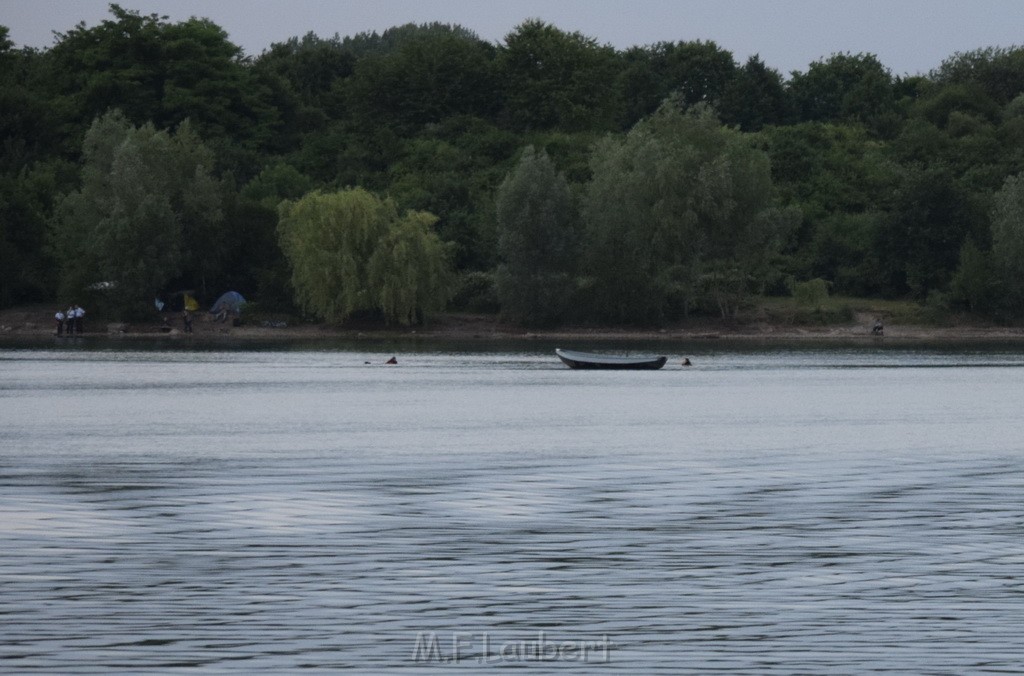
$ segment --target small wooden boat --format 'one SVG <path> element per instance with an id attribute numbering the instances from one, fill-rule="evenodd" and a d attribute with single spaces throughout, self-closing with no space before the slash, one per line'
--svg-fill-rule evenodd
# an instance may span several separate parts
<path id="1" fill-rule="evenodd" d="M 668 359 L 664 356 L 620 356 L 588 353 L 558 349 L 554 352 L 565 364 L 574 369 L 609 369 L 656 370 L 662 368 Z"/>

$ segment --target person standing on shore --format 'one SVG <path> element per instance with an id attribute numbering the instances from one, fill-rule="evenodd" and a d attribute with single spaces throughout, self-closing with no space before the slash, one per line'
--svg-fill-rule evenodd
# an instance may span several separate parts
<path id="1" fill-rule="evenodd" d="M 74 321 L 76 332 L 77 334 L 81 335 L 84 330 L 84 322 L 85 310 L 76 304 L 74 307 Z"/>
<path id="2" fill-rule="evenodd" d="M 186 307 L 182 312 L 183 325 L 185 333 L 190 334 L 193 332 L 193 321 L 192 316 L 190 311 Z"/>
<path id="3" fill-rule="evenodd" d="M 62 336 L 64 328 L 65 320 L 65 313 L 59 310 L 55 313 L 56 329 L 56 336 Z"/>
<path id="4" fill-rule="evenodd" d="M 69 336 L 74 334 L 75 327 L 74 314 L 74 306 L 70 306 L 65 313 L 66 332 Z"/>

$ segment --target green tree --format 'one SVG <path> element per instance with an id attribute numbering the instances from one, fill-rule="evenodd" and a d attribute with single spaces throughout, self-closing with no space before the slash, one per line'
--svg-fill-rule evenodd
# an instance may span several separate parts
<path id="1" fill-rule="evenodd" d="M 930 291 L 944 291 L 956 269 L 964 241 L 976 223 L 984 223 L 984 213 L 979 213 L 976 199 L 948 169 L 940 166 L 932 169 L 907 171 L 895 188 L 885 221 L 875 245 L 884 277 L 884 287 L 890 295 L 911 294 L 923 301 Z"/>
<path id="2" fill-rule="evenodd" d="M 990 47 L 967 52 L 959 52 L 944 61 L 941 66 L 930 74 L 931 79 L 942 85 L 961 84 L 976 85 L 1000 105 L 1006 104 L 1024 92 L 1024 48 L 1016 46 L 1010 48 Z"/>
<path id="3" fill-rule="evenodd" d="M 655 111 L 667 97 L 674 96 L 688 106 L 703 103 L 718 107 L 737 74 L 737 70 L 733 55 L 712 42 L 695 41 L 691 42 L 660 42 L 650 46 L 629 48 L 622 56 L 623 64 L 620 75 L 620 87 L 623 93 L 625 112 L 625 127 L 629 127 Z"/>
<path id="4" fill-rule="evenodd" d="M 54 105 L 46 86 L 48 75 L 44 56 L 35 50 L 15 50 L 8 36 L 8 29 L 0 25 L 0 307 L 46 299 L 54 293 L 55 278 L 53 262 L 46 254 L 44 245 L 47 221 L 55 196 L 73 186 L 77 178 L 62 154 L 64 147 L 58 107 Z"/>
<path id="5" fill-rule="evenodd" d="M 372 127 L 390 125 L 402 133 L 414 133 L 426 125 L 439 123 L 449 117 L 461 115 L 492 117 L 500 108 L 499 81 L 495 74 L 495 47 L 475 37 L 469 37 L 464 30 L 452 26 L 447 33 L 434 29 L 402 41 L 394 50 L 364 57 L 356 63 L 353 75 L 344 82 L 345 102 L 359 124 Z"/>
<path id="6" fill-rule="evenodd" d="M 483 220 L 487 215 L 486 209 L 491 200 L 497 173 L 504 162 L 492 160 L 472 146 L 470 134 L 446 138 L 447 134 L 422 135 L 406 144 L 404 156 L 390 166 L 385 178 L 389 194 L 405 208 L 430 212 L 439 216 L 437 231 L 441 238 L 452 245 L 457 268 L 485 269 L 493 255 L 493 244 L 486 235 Z"/>
<path id="7" fill-rule="evenodd" d="M 595 40 L 578 33 L 566 33 L 540 20 L 530 19 L 521 24 L 507 36 L 498 56 L 498 76 L 504 84 L 505 115 L 515 129 L 531 131 L 559 128 L 565 131 L 592 129 L 609 130 L 614 128 L 619 117 L 619 103 L 614 84 L 618 64 L 615 51 L 611 47 L 598 45 Z"/>
<path id="8" fill-rule="evenodd" d="M 498 251 L 501 262 L 497 272 L 497 291 L 503 315 L 512 321 L 528 324 L 550 324 L 564 318 L 572 294 L 573 264 L 576 245 L 574 234 L 575 213 L 569 186 L 545 152 L 529 146 L 524 151 L 514 171 L 509 174 L 498 189 L 496 201 L 498 236 Z"/>
<path id="9" fill-rule="evenodd" d="M 282 162 L 276 162 L 267 166 L 237 194 L 229 191 L 225 204 L 225 231 L 227 244 L 219 275 L 220 287 L 247 290 L 246 296 L 255 299 L 261 309 L 287 311 L 294 310 L 294 292 L 290 284 L 291 271 L 277 240 L 278 204 L 287 199 L 297 199 L 315 188 L 314 182 L 290 165 Z"/>
<path id="10" fill-rule="evenodd" d="M 51 247 L 61 267 L 61 293 L 75 298 L 89 285 L 98 282 L 114 282 L 119 311 L 126 314 L 147 305 L 172 279 L 185 278 L 194 285 L 216 272 L 223 247 L 220 226 L 223 217 L 220 185 L 211 172 L 214 157 L 186 122 L 174 133 L 157 130 L 150 124 L 135 128 L 117 111 L 96 119 L 86 136 L 83 148 L 82 188 L 60 200 L 51 227 Z"/>
<path id="11" fill-rule="evenodd" d="M 767 155 L 753 148 L 741 134 L 722 126 L 705 107 L 685 113 L 668 103 L 650 118 L 637 125 L 623 140 L 607 139 L 596 148 L 593 158 L 593 179 L 587 188 L 582 211 L 586 225 L 587 267 L 595 311 L 614 321 L 653 321 L 686 313 L 689 305 L 703 296 L 716 305 L 724 316 L 732 316 L 749 293 L 760 290 L 770 270 L 770 259 L 779 251 L 784 233 L 793 225 L 794 212 L 775 210 Z"/>
<path id="12" fill-rule="evenodd" d="M 956 83 L 933 88 L 917 100 L 911 114 L 922 117 L 941 129 L 946 128 L 953 113 L 967 114 L 993 122 L 1000 117 L 1000 107 L 979 85 L 971 83 Z"/>
<path id="13" fill-rule="evenodd" d="M 745 65 L 737 71 L 724 87 L 719 105 L 720 114 L 724 123 L 738 126 L 742 131 L 751 132 L 758 131 L 767 125 L 779 125 L 787 122 L 792 115 L 790 103 L 781 74 L 777 71 L 766 66 L 759 56 L 755 55 L 750 57 Z"/>
<path id="14" fill-rule="evenodd" d="M 67 162 L 56 160 L 48 162 L 40 162 L 16 172 L 0 172 L 0 308 L 28 302 L 38 302 L 51 298 L 56 289 L 55 265 L 46 248 L 47 220 L 57 196 L 72 186 L 76 177 L 74 167 Z"/>
<path id="15" fill-rule="evenodd" d="M 994 196 L 991 221 L 992 233 L 992 251 L 991 255 L 996 282 L 1002 292 L 1002 300 L 1011 317 L 1024 317 L 1024 174 L 1017 174 L 1006 179 L 1004 185 Z"/>
<path id="16" fill-rule="evenodd" d="M 801 226 L 786 251 L 785 273 L 802 280 L 820 277 L 832 282 L 837 293 L 874 293 L 881 285 L 872 254 L 883 205 L 898 180 L 897 166 L 887 157 L 885 144 L 872 140 L 861 125 L 810 122 L 780 127 L 767 127 L 757 136 L 771 159 L 773 181 L 784 204 L 798 208 L 803 215 Z"/>
<path id="17" fill-rule="evenodd" d="M 996 132 L 997 145 L 1002 151 L 1000 155 L 1004 178 L 1024 171 L 1024 93 L 1005 106 L 1002 121 Z"/>
<path id="18" fill-rule="evenodd" d="M 338 116 L 338 88 L 354 71 L 356 58 L 350 49 L 344 46 L 338 38 L 322 39 L 311 32 L 300 38 L 291 38 L 282 43 L 275 43 L 255 60 L 254 68 L 271 72 L 285 80 L 306 110 L 310 120 L 318 113 L 325 118 Z"/>
<path id="19" fill-rule="evenodd" d="M 990 256 L 979 248 L 970 236 L 961 248 L 959 264 L 952 280 L 950 292 L 951 300 L 962 305 L 970 312 L 988 312 L 995 308 L 995 292 Z"/>
<path id="20" fill-rule="evenodd" d="M 697 148 L 688 156 L 677 147 L 685 143 L 683 135 L 658 134 L 657 123 L 671 114 L 660 110 L 654 120 L 638 124 L 623 140 L 608 138 L 596 144 L 591 160 L 593 178 L 586 187 L 581 210 L 585 226 L 584 247 L 585 286 L 591 306 L 590 311 L 596 318 L 616 322 L 658 322 L 677 305 L 684 313 L 696 294 L 699 252 L 693 182 L 698 164 L 704 159 Z"/>
<path id="21" fill-rule="evenodd" d="M 422 323 L 426 314 L 443 310 L 451 296 L 454 283 L 447 248 L 431 229 L 438 219 L 427 212 L 407 211 L 405 215 L 392 222 L 387 233 L 378 243 L 368 263 L 368 283 L 375 297 L 376 304 L 386 320 L 403 324 Z"/>
<path id="22" fill-rule="evenodd" d="M 451 284 L 447 251 L 430 228 L 437 218 L 422 212 L 408 212 L 401 217 L 393 200 L 382 200 L 360 187 L 333 193 L 313 192 L 296 201 L 284 201 L 280 207 L 279 235 L 282 249 L 292 266 L 292 281 L 299 305 L 309 312 L 329 321 L 343 321 L 358 312 L 379 312 L 389 321 L 408 323 L 428 312 L 443 307 L 447 300 Z"/>
<path id="23" fill-rule="evenodd" d="M 888 70 L 871 54 L 834 54 L 826 60 L 812 63 L 806 73 L 794 73 L 788 85 L 801 120 L 826 122 L 845 121 L 856 121 L 878 133 L 890 134 L 894 123 L 896 109 L 893 78 Z"/>
<path id="24" fill-rule="evenodd" d="M 821 310 L 829 298 L 829 283 L 825 280 L 820 278 L 816 278 L 805 282 L 797 282 L 792 285 L 792 294 L 794 299 L 798 305 L 815 310 Z"/>
<path id="25" fill-rule="evenodd" d="M 422 24 L 409 23 L 389 28 L 378 34 L 376 31 L 364 32 L 352 36 L 348 36 L 341 40 L 341 46 L 352 53 L 359 59 L 390 53 L 400 49 L 408 42 L 438 36 L 451 36 L 472 40 L 479 40 L 478 36 L 470 30 L 460 26 L 438 22 L 431 22 Z"/>
<path id="26" fill-rule="evenodd" d="M 92 28 L 80 23 L 65 34 L 59 34 L 57 44 L 47 53 L 53 87 L 60 103 L 74 112 L 68 122 L 84 132 L 94 118 L 116 107 L 136 126 L 151 122 L 158 128 L 174 128 L 187 118 L 215 151 L 220 162 L 236 166 L 241 174 L 252 165 L 252 154 L 276 144 L 282 130 L 279 112 L 269 104 L 273 93 L 265 80 L 247 64 L 241 49 L 229 41 L 225 31 L 208 20 L 194 18 L 178 23 L 169 23 L 166 16 L 145 15 L 110 4 L 111 18 Z"/>
<path id="27" fill-rule="evenodd" d="M 52 75 L 46 54 L 30 49 L 15 50 L 7 37 L 9 29 L 0 25 L 0 149 L 0 171 L 19 171 L 34 161 L 44 161 L 64 151 L 62 121 L 63 107 L 59 105 L 50 89 Z"/>
<path id="28" fill-rule="evenodd" d="M 765 129 L 759 137 L 771 159 L 773 178 L 786 202 L 797 204 L 812 218 L 821 218 L 836 213 L 858 213 L 874 209 L 884 192 L 892 188 L 893 168 L 883 153 L 884 145 L 874 142 L 860 126 L 828 123 L 802 123 Z"/>
<path id="29" fill-rule="evenodd" d="M 853 296 L 873 296 L 882 292 L 878 257 L 873 248 L 885 214 L 869 211 L 861 213 L 837 212 L 827 216 L 817 223 L 812 238 L 798 255 L 803 261 L 795 269 L 802 276 L 820 277 L 830 281 L 837 294 Z"/>
<path id="30" fill-rule="evenodd" d="M 287 199 L 296 200 L 314 189 L 313 181 L 291 165 L 282 162 L 278 162 L 267 166 L 242 189 L 241 193 L 244 198 L 258 203 L 276 213 L 277 207 L 280 202 Z"/>
<path id="31" fill-rule="evenodd" d="M 1014 163 L 1013 156 L 1020 153 L 1017 146 L 1003 138 L 999 122 L 1003 110 L 976 85 L 956 83 L 931 88 L 920 96 L 908 110 L 908 120 L 892 143 L 891 156 L 902 164 L 909 165 L 918 170 L 933 170 L 941 166 L 947 169 L 969 192 L 988 193 L 998 190 L 1006 176 L 1024 168 Z"/>

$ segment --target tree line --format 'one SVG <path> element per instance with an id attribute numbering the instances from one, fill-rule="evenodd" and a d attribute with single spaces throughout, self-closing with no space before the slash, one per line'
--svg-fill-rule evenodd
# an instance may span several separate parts
<path id="1" fill-rule="evenodd" d="M 186 288 L 207 302 L 224 290 L 238 289 L 261 307 L 338 321 L 357 316 L 410 324 L 437 310 L 493 311 L 522 324 L 581 322 L 658 324 L 703 313 L 732 318 L 758 295 L 786 295 L 813 287 L 848 296 L 914 299 L 938 308 L 1013 322 L 1024 314 L 1024 48 L 989 47 L 952 55 L 926 75 L 895 76 L 872 54 L 836 53 L 784 77 L 755 55 L 742 64 L 714 42 L 666 42 L 618 50 L 535 19 L 523 22 L 496 45 L 459 26 L 436 23 L 328 39 L 309 33 L 248 56 L 205 18 L 178 22 L 114 6 L 105 22 L 60 33 L 48 50 L 16 49 L 0 25 L 0 306 L 91 297 L 125 318 L 146 313 L 156 295 Z"/>

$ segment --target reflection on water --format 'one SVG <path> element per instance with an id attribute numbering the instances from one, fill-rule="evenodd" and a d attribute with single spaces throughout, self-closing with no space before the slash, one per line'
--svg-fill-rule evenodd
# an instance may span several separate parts
<path id="1" fill-rule="evenodd" d="M 959 353 L 843 351 L 705 352 L 691 369 L 670 366 L 659 372 L 573 372 L 545 351 L 401 354 L 397 368 L 380 365 L 391 354 L 350 352 L 0 352 L 0 671 L 135 671 L 197 666 L 218 671 L 435 668 L 453 660 L 469 668 L 545 658 L 547 668 L 691 672 L 1020 672 L 1024 666 L 1018 623 L 1024 591 L 1024 425 L 1019 414 L 1024 356 L 1010 351 Z"/>

